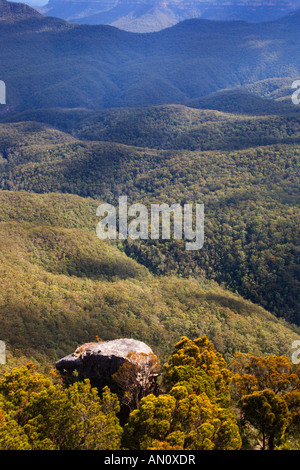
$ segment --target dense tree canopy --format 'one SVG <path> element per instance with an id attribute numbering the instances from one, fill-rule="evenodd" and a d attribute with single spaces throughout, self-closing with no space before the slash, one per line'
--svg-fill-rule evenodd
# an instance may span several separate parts
<path id="1" fill-rule="evenodd" d="M 30 365 L 14 369 L 4 375 L 0 382 L 1 415 L 0 430 L 0 449 L 63 450 L 90 450 L 118 449 L 120 445 L 121 431 L 116 414 L 119 410 L 118 398 L 105 388 L 100 399 L 96 389 L 91 388 L 89 381 L 77 382 L 65 390 L 61 385 L 52 383 L 49 378 L 35 372 L 33 367 Z"/>
<path id="2" fill-rule="evenodd" d="M 160 385 L 155 394 L 150 391 L 142 396 L 136 380 L 137 369 L 121 367 L 118 374 L 121 396 L 126 390 L 125 401 L 131 397 L 131 413 L 120 421 L 120 403 L 117 394 L 112 393 L 107 386 L 100 390 L 91 387 L 89 380 L 76 380 L 71 383 L 62 382 L 60 377 L 52 371 L 48 376 L 38 372 L 34 364 L 13 368 L 0 375 L 0 450 L 53 450 L 57 449 L 84 450 L 193 450 L 286 449 L 298 449 L 300 440 L 299 431 L 300 388 L 299 383 L 299 366 L 291 374 L 289 358 L 281 356 L 255 357 L 238 353 L 230 366 L 205 335 L 194 340 L 183 336 L 175 345 L 173 351 L 161 371 Z M 150 369 L 159 371 L 158 361 L 150 357 Z M 266 372 L 261 367 L 268 367 L 270 376 L 268 380 Z M 142 375 L 142 365 L 137 374 Z"/>
<path id="3" fill-rule="evenodd" d="M 128 203 L 140 202 L 148 206 L 152 203 L 203 203 L 205 207 L 205 241 L 203 249 L 193 253 L 184 251 L 183 242 L 172 240 L 125 241 L 120 244 L 129 256 L 145 266 L 154 274 L 205 277 L 212 279 L 292 323 L 300 324 L 299 313 L 299 251 L 297 241 L 299 237 L 298 183 L 299 165 L 299 116 L 295 113 L 261 116 L 225 113 L 214 110 L 200 110 L 177 105 L 142 108 L 118 109 L 98 113 L 59 111 L 41 111 L 22 116 L 46 122 L 19 122 L 2 124 L 0 130 L 0 151 L 2 155 L 0 185 L 1 189 L 33 191 L 37 193 L 57 192 L 70 193 L 117 205 L 119 195 L 128 195 Z"/>
<path id="4" fill-rule="evenodd" d="M 175 346 L 174 351 L 166 365 L 165 384 L 169 390 L 167 394 L 158 396 L 150 395 L 141 400 L 139 409 L 132 412 L 124 431 L 124 445 L 137 449 L 158 449 L 162 448 L 194 450 L 203 450 L 222 449 L 232 450 L 239 449 L 242 443 L 236 421 L 229 408 L 230 400 L 230 383 L 231 375 L 221 354 L 217 353 L 212 343 L 205 337 L 192 341 L 185 337 Z"/>

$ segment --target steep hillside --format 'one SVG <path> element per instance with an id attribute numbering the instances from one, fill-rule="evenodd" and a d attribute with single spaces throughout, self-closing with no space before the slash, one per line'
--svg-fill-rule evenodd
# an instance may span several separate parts
<path id="1" fill-rule="evenodd" d="M 110 243 L 102 242 L 96 237 L 95 228 L 97 221 L 95 215 L 96 201 L 75 196 L 57 194 L 41 195 L 5 191 L 0 193 L 1 294 L 0 299 L 1 340 L 6 342 L 8 353 L 8 368 L 14 363 L 30 358 L 44 367 L 52 367 L 53 361 L 75 349 L 78 345 L 98 338 L 107 339 L 128 336 L 147 342 L 163 361 L 175 342 L 182 335 L 196 337 L 206 334 L 217 344 L 219 350 L 229 359 L 236 350 L 257 354 L 270 353 L 291 355 L 291 342 L 300 337 L 298 329 L 279 320 L 263 309 L 211 282 L 173 277 L 157 277 L 149 274 L 146 269 L 130 259 Z"/>
<path id="2" fill-rule="evenodd" d="M 299 226 L 299 120 L 296 115 L 258 117 L 192 109 L 181 106 L 139 108 L 137 110 L 113 110 L 107 113 L 84 114 L 86 120 L 73 120 L 74 128 L 68 120 L 69 111 L 40 113 L 44 118 L 57 123 L 64 131 L 46 125 L 20 122 L 3 125 L 0 139 L 2 155 L 0 185 L 1 189 L 33 191 L 39 193 L 60 192 L 101 199 L 116 204 L 120 195 L 127 195 L 130 202 L 205 203 L 205 224 L 206 236 L 204 248 L 198 252 L 187 253 L 181 243 L 152 241 L 125 243 L 124 250 L 156 275 L 205 276 L 225 285 L 280 317 L 299 324 L 299 252 L 298 248 Z M 53 142 L 53 136 L 57 136 L 58 142 Z M 24 142 L 26 128 L 29 132 Z"/>

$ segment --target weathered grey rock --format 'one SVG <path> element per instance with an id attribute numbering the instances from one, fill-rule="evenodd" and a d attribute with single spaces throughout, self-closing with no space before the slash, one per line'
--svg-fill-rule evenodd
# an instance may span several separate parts
<path id="1" fill-rule="evenodd" d="M 77 348 L 75 352 L 57 361 L 56 368 L 63 374 L 71 373 L 76 370 L 85 378 L 90 378 L 97 377 L 97 378 L 110 376 L 118 370 L 125 360 L 132 361 L 131 354 L 135 353 L 148 355 L 153 354 L 152 349 L 142 342 L 133 339 L 124 338 L 110 341 L 84 344 Z"/>
<path id="2" fill-rule="evenodd" d="M 127 338 L 124 338 L 110 341 L 84 344 L 77 348 L 75 352 L 63 358 L 56 362 L 56 368 L 67 381 L 73 377 L 76 370 L 79 379 L 89 379 L 93 387 L 97 387 L 100 390 L 107 386 L 120 397 L 121 401 L 127 386 L 132 396 L 132 400 L 127 401 L 126 406 L 130 409 L 134 408 L 142 397 L 150 393 L 155 393 L 156 388 L 157 368 L 156 357 L 150 347 L 143 342 Z M 120 381 L 116 381 L 113 375 L 125 364 L 128 366 L 126 370 L 130 372 L 130 380 Z"/>

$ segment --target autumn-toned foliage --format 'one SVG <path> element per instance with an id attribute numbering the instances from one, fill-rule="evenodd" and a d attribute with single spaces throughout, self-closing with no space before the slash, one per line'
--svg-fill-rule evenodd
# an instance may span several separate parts
<path id="1" fill-rule="evenodd" d="M 96 389 L 91 388 L 89 381 L 77 382 L 65 390 L 60 384 L 52 384 L 49 378 L 36 372 L 32 366 L 24 366 L 19 368 L 15 368 L 5 374 L 0 381 L 0 450 L 12 449 L 27 450 L 92 450 L 115 449 L 119 448 L 122 429 L 119 424 L 116 415 L 119 409 L 118 399 L 108 388 L 104 388 L 101 399 Z"/>
<path id="2" fill-rule="evenodd" d="M 290 421 L 290 415 L 287 404 L 284 399 L 279 396 L 272 390 L 267 389 L 262 391 L 258 391 L 243 397 L 241 402 L 242 410 L 245 419 L 257 429 L 262 434 L 262 449 L 265 450 L 266 446 L 266 439 L 268 439 L 268 449 L 273 451 L 276 440 L 280 443 L 284 437 L 284 433 L 287 428 Z"/>
<path id="3" fill-rule="evenodd" d="M 205 337 L 192 341 L 185 337 L 176 344 L 174 352 L 166 365 L 165 385 L 169 389 L 168 393 L 158 396 L 150 395 L 142 399 L 139 408 L 131 413 L 124 430 L 124 445 L 130 448 L 142 450 L 149 449 L 160 449 L 169 445 L 173 448 L 181 448 L 186 450 L 239 449 L 242 443 L 236 421 L 229 408 L 231 375 L 222 356 L 215 349 L 212 343 Z"/>
<path id="4" fill-rule="evenodd" d="M 230 398 L 230 388 L 232 375 L 228 369 L 226 362 L 221 354 L 215 350 L 213 343 L 204 336 L 193 341 L 184 336 L 175 346 L 175 350 L 165 366 L 166 370 L 165 384 L 169 386 L 183 382 L 187 382 L 193 386 L 194 391 L 199 393 L 199 387 L 206 381 L 209 390 L 208 382 L 211 386 L 208 395 L 214 395 L 217 401 L 227 406 L 227 402 Z"/>
<path id="5" fill-rule="evenodd" d="M 106 386 L 101 390 L 92 387 L 87 379 L 66 385 L 54 374 L 45 375 L 37 371 L 33 363 L 11 369 L 0 376 L 0 450 L 9 450 L 186 450 L 299 449 L 300 438 L 299 433 L 300 399 L 299 366 L 283 356 L 268 356 L 262 357 L 238 353 L 228 366 L 224 358 L 205 335 L 193 340 L 184 336 L 178 341 L 163 368 L 159 369 L 159 360 L 153 353 L 148 357 L 133 352 L 114 377 L 122 392 L 121 399 Z M 139 384 L 150 379 L 149 373 L 143 376 L 145 361 L 150 364 L 150 374 L 161 373 L 160 387 L 153 394 L 150 387 L 143 395 Z M 125 403 L 130 409 L 125 421 L 120 420 L 120 409 Z"/>
<path id="6" fill-rule="evenodd" d="M 247 427 L 247 423 L 254 426 L 260 433 L 262 441 L 261 445 L 264 450 L 268 444 L 270 450 L 287 440 L 292 447 L 297 447 L 300 435 L 299 431 L 300 391 L 300 364 L 295 364 L 286 356 L 272 356 L 258 357 L 251 354 L 236 353 L 230 364 L 230 369 L 233 373 L 233 384 L 232 393 L 234 398 L 241 405 L 241 424 L 243 428 Z"/>
<path id="7" fill-rule="evenodd" d="M 258 357 L 251 354 L 236 353 L 230 364 L 230 369 L 233 373 L 233 381 L 236 392 L 240 397 L 253 392 L 268 389 L 272 390 L 278 394 L 283 394 L 300 389 L 300 366 L 291 362 L 289 358 L 285 356 L 272 356 Z"/>
<path id="8" fill-rule="evenodd" d="M 125 405 L 131 411 L 137 408 L 141 399 L 147 394 L 151 392 L 157 391 L 156 377 L 160 370 L 160 362 L 158 358 L 155 354 L 151 353 L 148 354 L 144 353 L 130 352 L 127 357 L 127 359 L 112 377 L 112 378 L 122 393 L 121 400 L 121 404 Z"/>

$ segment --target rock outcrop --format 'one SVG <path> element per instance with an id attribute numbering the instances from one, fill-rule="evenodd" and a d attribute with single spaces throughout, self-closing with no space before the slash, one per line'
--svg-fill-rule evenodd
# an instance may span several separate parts
<path id="1" fill-rule="evenodd" d="M 157 386 L 158 366 L 159 362 L 150 347 L 143 342 L 127 338 L 109 341 L 83 344 L 75 350 L 75 352 L 57 361 L 56 367 L 67 382 L 75 378 L 80 380 L 89 379 L 93 387 L 97 387 L 100 392 L 106 385 L 110 388 L 112 392 L 117 393 L 123 406 L 128 412 L 135 408 L 142 397 L 150 393 L 155 393 Z"/>

